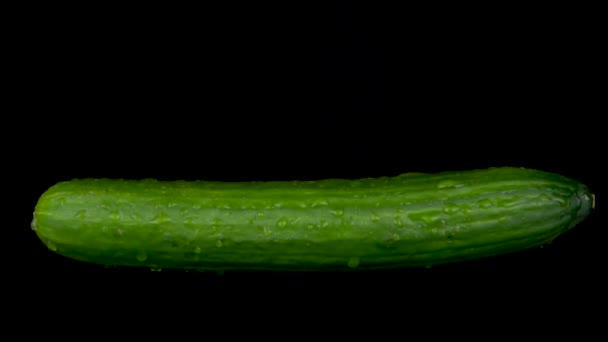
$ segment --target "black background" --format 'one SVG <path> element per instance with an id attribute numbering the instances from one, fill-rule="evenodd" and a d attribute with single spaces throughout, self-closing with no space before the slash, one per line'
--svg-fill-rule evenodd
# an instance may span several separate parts
<path id="1" fill-rule="evenodd" d="M 27 127 L 21 138 L 31 143 L 22 161 L 26 201 L 19 209 L 18 250 L 12 261 L 30 301 L 62 303 L 67 298 L 89 304 L 92 297 L 113 303 L 154 298 L 155 303 L 185 302 L 264 293 L 280 293 L 287 303 L 318 293 L 338 296 L 347 292 L 354 301 L 368 296 L 381 303 L 425 298 L 446 301 L 508 302 L 521 296 L 539 303 L 593 303 L 601 300 L 605 232 L 599 222 L 602 203 L 585 222 L 549 246 L 471 263 L 426 269 L 334 274 L 300 274 L 229 272 L 225 274 L 111 269 L 73 262 L 48 251 L 28 227 L 37 198 L 57 181 L 88 177 L 220 180 L 224 181 L 378 177 L 413 171 L 422 172 L 506 166 L 538 168 L 579 179 L 597 193 L 603 152 L 599 117 L 605 110 L 601 85 L 605 80 L 594 8 L 549 8 L 513 7 L 487 8 L 394 6 L 342 1 L 314 5 L 303 3 L 287 5 L 233 4 L 187 8 L 102 6 L 29 8 L 18 30 L 25 35 L 16 51 L 19 76 L 12 89 L 18 92 L 19 109 L 14 116 Z"/>

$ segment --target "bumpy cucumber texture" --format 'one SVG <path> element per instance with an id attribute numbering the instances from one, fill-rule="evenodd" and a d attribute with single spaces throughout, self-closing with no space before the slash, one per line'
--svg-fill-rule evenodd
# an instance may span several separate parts
<path id="1" fill-rule="evenodd" d="M 42 194 L 35 208 L 32 226 L 40 239 L 50 250 L 73 259 L 97 264 L 157 268 L 212 270 L 331 270 L 372 269 L 425 266 L 476 259 L 513 252 L 546 244 L 573 227 L 587 217 L 592 209 L 594 198 L 586 186 L 575 180 L 551 173 L 529 169 L 503 167 L 497 168 L 428 174 L 411 173 L 393 177 L 357 179 L 329 179 L 314 181 L 227 182 L 102 179 L 79 179 L 58 183 Z"/>

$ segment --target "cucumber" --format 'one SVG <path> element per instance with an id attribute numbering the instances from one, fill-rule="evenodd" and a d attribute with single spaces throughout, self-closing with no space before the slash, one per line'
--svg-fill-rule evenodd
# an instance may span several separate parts
<path id="1" fill-rule="evenodd" d="M 66 257 L 89 263 L 120 266 L 148 267 L 154 269 L 233 270 L 307 270 L 311 271 L 419 267 L 484 258 L 536 247 L 550 242 L 586 218 L 592 210 L 594 197 L 583 183 L 563 176 L 538 170 L 509 167 L 443 172 L 431 174 L 408 173 L 393 177 L 354 179 L 329 179 L 313 181 L 223 182 L 205 181 L 172 181 L 113 179 L 77 179 L 58 183 L 42 194 L 34 210 L 32 228 L 48 249 Z"/>

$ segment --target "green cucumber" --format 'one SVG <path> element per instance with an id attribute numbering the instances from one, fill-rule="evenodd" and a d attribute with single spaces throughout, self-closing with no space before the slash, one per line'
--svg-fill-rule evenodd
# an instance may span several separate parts
<path id="1" fill-rule="evenodd" d="M 560 175 L 532 169 L 501 167 L 477 170 L 449 171 L 432 174 L 410 173 L 392 177 L 306 181 L 231 182 L 104 179 L 77 179 L 56 184 L 43 193 L 35 208 L 32 227 L 42 242 L 52 251 L 76 260 L 98 264 L 155 268 L 209 270 L 312 270 L 373 269 L 425 266 L 483 258 L 527 249 L 548 243 L 586 218 L 592 209 L 594 197 L 583 183 Z"/>

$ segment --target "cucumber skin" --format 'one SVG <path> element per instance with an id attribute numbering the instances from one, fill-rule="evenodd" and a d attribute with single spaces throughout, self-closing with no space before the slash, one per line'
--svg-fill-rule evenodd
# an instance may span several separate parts
<path id="1" fill-rule="evenodd" d="M 35 208 L 32 227 L 42 242 L 51 250 L 66 257 L 95 264 L 156 268 L 206 270 L 325 270 L 374 269 L 427 266 L 483 258 L 536 247 L 550 242 L 586 218 L 592 209 L 592 195 L 586 186 L 577 181 L 556 174 L 530 169 L 502 167 L 467 171 L 450 171 L 432 174 L 404 174 L 399 176 L 351 180 L 329 179 L 314 181 L 229 182 L 101 179 L 77 179 L 56 184 L 41 196 Z"/>

